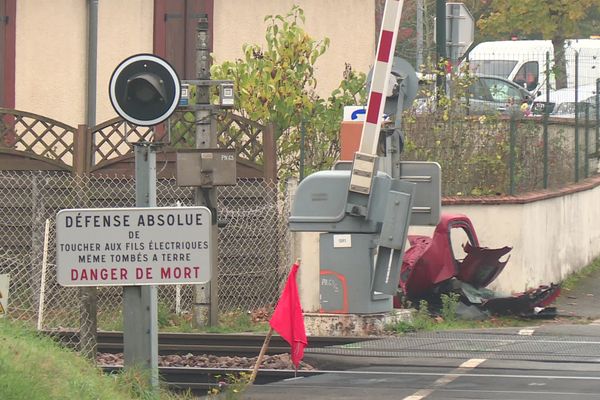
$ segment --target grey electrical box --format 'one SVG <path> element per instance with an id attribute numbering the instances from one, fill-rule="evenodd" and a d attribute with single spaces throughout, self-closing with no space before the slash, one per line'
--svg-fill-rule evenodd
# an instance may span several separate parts
<path id="1" fill-rule="evenodd" d="M 221 107 L 234 107 L 234 87 L 233 83 L 222 83 L 219 85 L 220 103 Z"/>
<path id="2" fill-rule="evenodd" d="M 234 149 L 188 149 L 177 151 L 177 186 L 207 187 L 233 185 L 236 185 L 236 155 Z"/>
<path id="3" fill-rule="evenodd" d="M 320 237 L 320 300 L 322 312 L 331 313 L 348 313 L 365 314 L 386 312 L 392 309 L 392 296 L 373 292 L 374 270 L 374 260 L 376 256 L 375 234 L 350 234 L 322 233 Z"/>
<path id="4" fill-rule="evenodd" d="M 379 172 L 374 178 L 373 188 L 369 200 L 369 213 L 368 218 L 346 214 L 346 200 L 351 175 L 351 171 L 319 171 L 308 176 L 300 184 L 297 190 L 289 219 L 290 230 L 295 231 L 342 232 L 368 233 L 379 232 L 386 208 L 385 207 L 390 189 L 395 182 L 386 174 Z"/>
<path id="5" fill-rule="evenodd" d="M 401 161 L 401 173 L 400 180 L 410 182 L 416 184 L 414 203 L 411 212 L 411 217 L 410 224 L 420 226 L 433 226 L 437 225 L 440 219 L 441 211 L 441 168 L 439 164 L 435 162 L 413 161 Z"/>
<path id="6" fill-rule="evenodd" d="M 351 216 L 344 213 L 346 198 L 345 190 L 347 186 L 352 163 L 346 161 L 336 163 L 333 171 L 323 171 L 312 174 L 302 181 L 296 195 L 300 201 L 294 205 L 290 219 L 290 229 L 301 231 L 342 231 L 346 229 L 352 232 L 373 232 L 378 231 L 378 227 L 373 223 L 373 219 L 380 220 L 385 211 L 379 208 L 387 203 L 387 192 L 391 186 L 390 179 L 386 174 L 379 172 L 374 181 L 375 194 L 369 200 L 375 207 L 370 207 L 370 215 L 367 220 Z M 441 210 L 441 169 L 439 164 L 435 162 L 409 161 L 401 161 L 401 173 L 400 180 L 416 184 L 410 222 L 411 225 L 425 226 L 435 226 L 439 221 Z M 342 218 L 348 220 L 341 223 Z"/>
<path id="7" fill-rule="evenodd" d="M 181 96 L 179 102 L 179 107 L 187 107 L 189 104 L 189 95 L 190 93 L 189 88 L 190 84 L 181 84 Z"/>

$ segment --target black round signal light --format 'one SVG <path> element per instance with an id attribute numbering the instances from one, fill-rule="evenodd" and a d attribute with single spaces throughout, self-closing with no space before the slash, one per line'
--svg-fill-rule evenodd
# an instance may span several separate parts
<path id="1" fill-rule="evenodd" d="M 158 124 L 164 121 L 174 112 L 180 101 L 181 87 L 179 79 L 175 70 L 168 62 L 161 58 L 150 54 L 137 54 L 126 59 L 120 63 L 112 74 L 109 85 L 109 98 L 114 109 L 121 117 L 133 124 L 143 126 L 150 126 Z"/>

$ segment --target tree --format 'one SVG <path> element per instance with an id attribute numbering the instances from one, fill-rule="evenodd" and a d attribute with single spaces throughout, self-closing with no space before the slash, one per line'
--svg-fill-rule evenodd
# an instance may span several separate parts
<path id="1" fill-rule="evenodd" d="M 477 22 L 478 27 L 487 34 L 496 36 L 501 35 L 517 35 L 521 36 L 540 35 L 544 39 L 548 39 L 552 41 L 554 52 L 554 70 L 557 88 L 566 87 L 565 39 L 574 38 L 582 34 L 582 22 L 587 21 L 588 15 L 598 12 L 600 5 L 600 0 L 494 0 L 490 5 L 490 11 Z"/>
<path id="2" fill-rule="evenodd" d="M 315 40 L 306 33 L 302 26 L 305 20 L 303 9 L 295 5 L 287 15 L 270 15 L 264 18 L 268 24 L 266 30 L 266 48 L 256 44 L 243 45 L 244 58 L 213 65 L 211 71 L 213 79 L 232 79 L 235 85 L 235 111 L 241 115 L 266 125 L 273 124 L 276 133 L 278 164 L 281 177 L 294 175 L 299 171 L 300 136 L 304 135 L 306 168 L 308 172 L 330 167 L 339 154 L 338 134 L 343 105 L 363 104 L 365 74 L 352 71 L 351 67 L 347 66 L 340 87 L 332 92 L 327 101 L 316 94 L 317 81 L 314 75 L 316 61 L 329 47 L 329 39 Z"/>

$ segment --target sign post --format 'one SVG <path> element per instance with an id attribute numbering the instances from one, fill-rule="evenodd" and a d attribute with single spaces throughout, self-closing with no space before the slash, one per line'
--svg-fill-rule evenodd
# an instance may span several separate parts
<path id="1" fill-rule="evenodd" d="M 211 248 L 212 244 L 211 213 L 207 207 L 156 207 L 155 170 L 153 146 L 138 144 L 136 148 L 136 199 L 138 208 L 73 209 L 59 211 L 56 218 L 57 236 L 57 279 L 62 286 L 124 286 L 124 349 L 126 366 L 137 365 L 151 369 L 151 382 L 154 388 L 158 385 L 158 359 L 157 284 L 193 284 L 207 282 L 211 277 Z"/>
<path id="2" fill-rule="evenodd" d="M 158 369 L 158 303 L 157 286 L 135 286 L 123 288 L 123 326 L 124 366 L 142 366 L 150 370 L 150 379 L 151 387 L 158 388 L 159 384 Z M 156 207 L 156 154 L 154 146 L 148 143 L 136 143 L 134 148 L 135 154 L 136 207 Z"/>
<path id="3" fill-rule="evenodd" d="M 164 121 L 174 112 L 180 101 L 181 93 L 181 83 L 173 67 L 163 59 L 150 54 L 137 54 L 126 59 L 118 65 L 111 77 L 109 84 L 109 95 L 111 103 L 116 112 L 128 122 L 142 126 L 154 126 Z M 137 365 L 150 369 L 150 384 L 154 389 L 158 389 L 158 337 L 157 314 L 157 286 L 125 286 L 123 292 L 124 342 L 125 367 L 131 367 Z M 139 142 L 135 145 L 136 206 L 141 207 L 152 207 L 156 205 L 156 149 L 161 143 Z"/>

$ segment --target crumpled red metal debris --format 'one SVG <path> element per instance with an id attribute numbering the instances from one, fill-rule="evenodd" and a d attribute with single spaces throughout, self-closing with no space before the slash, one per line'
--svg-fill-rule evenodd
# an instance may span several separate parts
<path id="1" fill-rule="evenodd" d="M 488 299 L 482 303 L 482 308 L 496 315 L 533 315 L 538 314 L 552 303 L 560 295 L 560 289 L 559 285 L 553 284 L 548 285 L 543 285 L 537 288 L 520 293 L 516 293 L 508 297 L 499 297 Z"/>
<path id="2" fill-rule="evenodd" d="M 453 279 L 469 284 L 475 289 L 484 288 L 497 278 L 507 264 L 509 257 L 503 261 L 499 261 L 513 249 L 507 246 L 496 249 L 481 247 L 472 223 L 465 214 L 442 214 L 440 221 L 436 227 L 432 237 L 411 234 L 408 238 L 411 247 L 406 251 L 401 269 L 399 288 L 406 298 L 413 300 L 427 297 L 434 292 L 439 292 L 441 288 L 456 288 L 457 285 L 442 285 Z M 477 306 L 494 314 L 527 314 L 546 306 L 556 299 L 560 292 L 560 286 L 552 284 L 509 296 L 497 296 L 487 299 Z M 462 260 L 457 260 L 453 251 L 450 233 L 451 229 L 462 229 L 468 238 L 468 242 L 462 246 L 467 256 Z M 396 307 L 401 306 L 398 297 L 394 302 Z"/>
<path id="3" fill-rule="evenodd" d="M 459 263 L 457 277 L 460 281 L 468 283 L 475 287 L 486 287 L 502 272 L 510 257 L 507 258 L 506 261 L 500 261 L 500 258 L 509 253 L 513 249 L 507 246 L 496 249 L 492 249 L 481 247 L 472 246 L 469 242 L 462 247 L 467 254 L 464 260 Z"/>

